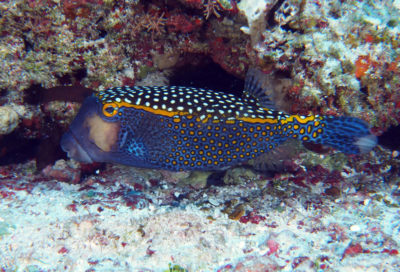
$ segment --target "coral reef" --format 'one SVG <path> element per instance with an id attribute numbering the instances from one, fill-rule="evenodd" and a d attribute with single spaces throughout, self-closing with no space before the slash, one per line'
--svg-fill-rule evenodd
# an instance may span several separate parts
<path id="1" fill-rule="evenodd" d="M 379 146 L 363 156 L 346 156 L 324 148 L 290 143 L 245 165 L 217 173 L 176 173 L 101 164 L 81 164 L 50 153 L 58 147 L 60 134 L 66 129 L 79 108 L 81 100 L 93 91 L 121 85 L 167 85 L 176 71 L 189 65 L 198 67 L 209 60 L 234 76 L 242 79 L 250 65 L 262 71 L 271 97 L 279 108 L 291 113 L 305 114 L 350 115 L 367 120 L 378 135 L 400 122 L 400 5 L 400 1 L 208 0 L 148 1 L 126 0 L 15 0 L 0 2 L 0 227 L 0 271 L 50 271 L 59 270 L 82 271 L 109 270 L 150 271 L 291 271 L 295 270 L 336 271 L 390 271 L 399 269 L 399 153 Z"/>
<path id="2" fill-rule="evenodd" d="M 384 130 L 391 125 L 396 125 L 400 122 L 399 92 L 399 48 L 398 37 L 400 29 L 398 18 L 400 13 L 398 3 L 382 1 L 374 3 L 366 1 L 352 1 L 348 2 L 332 1 L 315 2 L 291 0 L 274 2 L 258 7 L 252 3 L 261 1 L 241 1 L 239 8 L 247 15 L 249 27 L 242 29 L 251 36 L 253 50 L 256 52 L 256 61 L 259 67 L 266 71 L 275 71 L 286 72 L 292 80 L 291 86 L 282 90 L 292 103 L 290 111 L 306 113 L 310 110 L 324 114 L 350 114 L 366 120 L 378 130 Z M 374 6 L 380 5 L 379 12 Z"/>
<path id="3" fill-rule="evenodd" d="M 283 74 L 288 83 L 273 90 L 287 102 L 283 109 L 293 113 L 350 114 L 368 121 L 378 133 L 385 131 L 389 126 L 398 124 L 400 110 L 399 79 L 399 8 L 397 3 L 384 1 L 377 3 L 352 1 L 343 3 L 339 1 L 310 2 L 297 0 L 278 1 L 262 0 L 225 1 L 213 0 L 182 0 L 178 2 L 148 1 L 74 1 L 70 0 L 54 1 L 23 1 L 1 2 L 0 55 L 3 60 L 0 72 L 0 89 L 8 91 L 2 100 L 7 106 L 26 105 L 21 93 L 28 92 L 33 83 L 48 88 L 63 85 L 80 84 L 95 90 L 122 85 L 134 85 L 151 73 L 157 72 L 170 74 L 170 70 L 188 63 L 196 63 L 208 56 L 229 73 L 242 77 L 249 65 L 255 66 L 279 79 Z M 42 121 L 45 116 L 40 109 L 31 107 L 19 119 L 38 119 Z M 16 122 L 12 115 L 8 115 L 10 124 L 25 127 L 26 122 Z M 373 8 L 379 4 L 380 12 Z M 77 71 L 83 71 L 83 75 L 77 75 Z M 6 129 L 3 133 L 9 133 L 12 129 Z"/>

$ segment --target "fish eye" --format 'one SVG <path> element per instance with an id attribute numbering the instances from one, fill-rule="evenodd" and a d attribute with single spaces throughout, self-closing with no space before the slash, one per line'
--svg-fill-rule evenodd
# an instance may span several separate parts
<path id="1" fill-rule="evenodd" d="M 118 112 L 118 108 L 117 104 L 113 103 L 107 103 L 103 105 L 103 110 L 102 108 L 103 114 L 107 117 L 111 117 L 115 116 Z"/>
<path id="2" fill-rule="evenodd" d="M 113 107 L 109 105 L 110 106 L 108 106 L 104 109 L 107 113 L 112 114 L 114 111 L 114 107 Z"/>

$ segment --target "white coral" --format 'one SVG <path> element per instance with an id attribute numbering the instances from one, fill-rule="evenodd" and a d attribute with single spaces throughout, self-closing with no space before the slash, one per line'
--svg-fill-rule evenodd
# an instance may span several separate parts
<path id="1" fill-rule="evenodd" d="M 18 125 L 19 121 L 19 118 L 17 112 L 13 110 L 10 106 L 1 106 L 0 109 L 0 135 L 8 134 L 12 132 Z"/>

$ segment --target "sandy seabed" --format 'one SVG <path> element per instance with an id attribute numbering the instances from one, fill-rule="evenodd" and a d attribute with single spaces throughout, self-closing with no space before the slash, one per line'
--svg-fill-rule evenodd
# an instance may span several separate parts
<path id="1" fill-rule="evenodd" d="M 253 180 L 241 185 L 211 186 L 201 189 L 167 183 L 161 180 L 148 187 L 138 184 L 149 184 L 150 178 L 134 168 L 111 166 L 102 174 L 86 179 L 86 184 L 70 184 L 32 174 L 26 174 L 23 165 L 18 172 L 11 172 L 3 167 L 0 183 L 0 271 L 332 271 L 400 271 L 400 261 L 398 250 L 400 239 L 400 216 L 397 197 L 393 193 L 399 189 L 379 181 L 371 185 L 375 189 L 357 191 L 354 185 L 359 183 L 360 176 L 347 176 L 341 184 L 342 193 L 334 197 L 324 194 L 325 185 L 320 183 L 304 188 L 291 184 L 281 189 L 289 194 L 276 194 L 276 188 L 268 189 L 268 181 L 262 189 Z M 234 200 L 244 205 L 247 212 L 233 211 L 227 214 L 227 202 Z"/>

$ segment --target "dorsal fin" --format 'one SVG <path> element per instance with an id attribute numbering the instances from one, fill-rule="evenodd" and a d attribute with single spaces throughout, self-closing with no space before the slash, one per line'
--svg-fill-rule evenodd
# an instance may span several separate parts
<path id="1" fill-rule="evenodd" d="M 266 91 L 263 87 L 262 80 L 261 75 L 262 77 L 262 72 L 251 67 L 248 71 L 246 76 L 244 89 L 243 94 L 243 99 L 249 100 L 254 99 L 263 107 L 271 109 L 275 109 L 276 108 L 275 103 L 274 103 L 266 92 Z"/>

